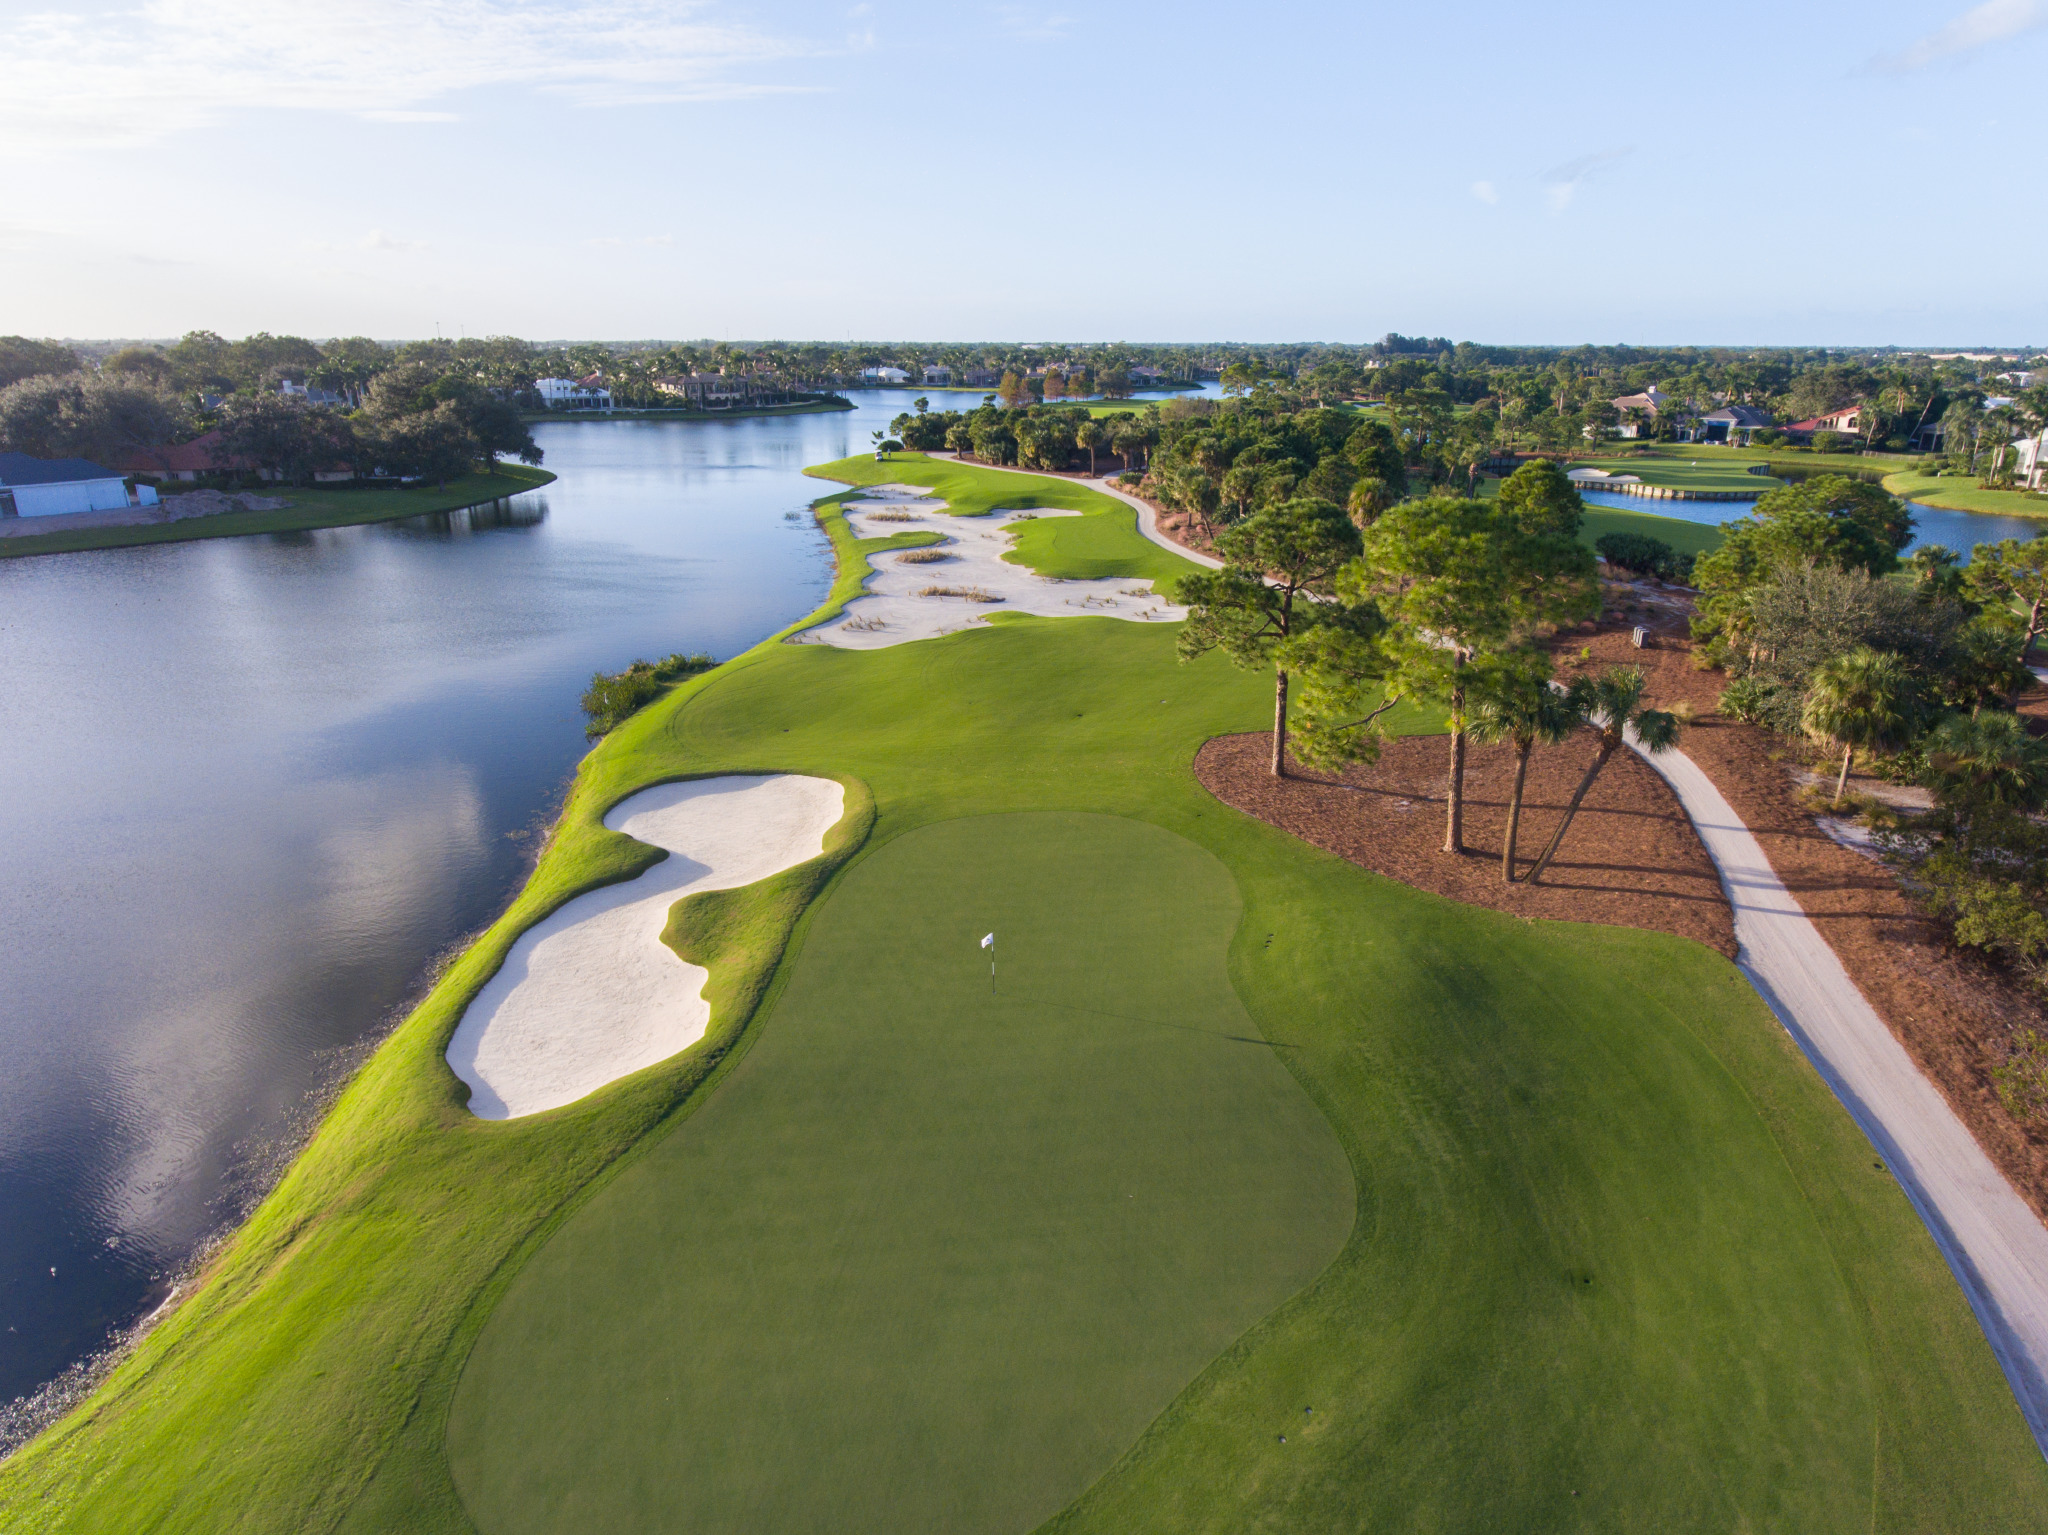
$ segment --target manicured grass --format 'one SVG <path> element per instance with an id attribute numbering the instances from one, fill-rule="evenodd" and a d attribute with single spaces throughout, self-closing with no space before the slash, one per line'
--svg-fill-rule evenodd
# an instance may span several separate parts
<path id="1" fill-rule="evenodd" d="M 445 489 L 429 485 L 401 488 L 294 487 L 259 493 L 284 497 L 290 504 L 279 510 L 229 513 L 160 524 L 68 530 L 45 535 L 29 534 L 0 539 L 0 558 L 314 529 L 386 521 L 465 508 L 516 495 L 553 481 L 553 473 L 519 464 L 500 463 L 496 474 L 473 474 L 449 482 Z"/>
<path id="2" fill-rule="evenodd" d="M 1046 575 L 1067 579 L 1130 577 L 1164 583 L 1201 567 L 1137 535 L 1135 511 L 1127 504 L 1066 479 L 987 471 L 977 466 L 915 454 L 895 454 L 880 462 L 865 454 L 814 467 L 805 472 L 862 486 L 897 483 L 926 487 L 946 502 L 954 515 L 976 516 L 1007 509 L 1055 508 L 1082 512 L 1082 517 L 1043 518 L 1022 528 L 1005 558 Z"/>
<path id="3" fill-rule="evenodd" d="M 1580 538 L 1591 546 L 1604 534 L 1619 532 L 1633 533 L 1660 539 L 1680 553 L 1702 553 L 1719 546 L 1723 537 L 1717 525 L 1602 506 L 1585 506 Z M 1739 520 L 1747 510 L 1737 502 L 1726 505 L 1726 521 Z"/>
<path id="4" fill-rule="evenodd" d="M 731 1457 L 696 1498 L 785 1481 L 811 1508 L 856 1454 L 875 1470 L 840 1529 L 874 1528 L 918 1496 L 981 1497 L 1007 1511 L 1078 1493 L 1050 1528 L 1080 1530 L 2034 1530 L 2048 1476 L 1960 1293 L 1894 1182 L 1732 965 L 1662 934 L 1510 920 L 1382 881 L 1215 803 L 1187 770 L 1202 739 L 1263 723 L 1271 685 L 1216 658 L 1179 666 L 1169 627 L 1019 618 L 875 653 L 768 644 L 670 693 L 591 754 L 531 886 L 365 1069 L 304 1157 L 187 1303 L 82 1411 L 0 1470 L 0 1527 L 39 1530 L 471 1530 L 446 1460 L 458 1380 L 500 1297 L 572 1272 L 591 1281 L 553 1321 L 637 1367 L 574 1384 L 592 1412 L 712 1426 L 712 1447 L 648 1436 L 606 1452 L 609 1478 L 553 1528 L 633 1528 L 592 1516 L 673 1483 L 673 1458 Z M 793 1425 L 817 1425 L 877 1316 L 875 1278 L 816 1249 L 817 1275 L 780 1238 L 784 1190 L 817 1234 L 813 1183 L 859 1189 L 835 1235 L 909 1229 L 927 1189 L 909 1177 L 861 1182 L 843 1162 L 870 1152 L 901 1170 L 917 1140 L 966 1147 L 965 1115 L 985 1122 L 993 1161 L 928 1167 L 967 1181 L 1026 1147 L 1008 1106 L 1044 1108 L 1046 1159 L 1105 1144 L 1030 1076 L 1073 1063 L 963 1044 L 978 1016 L 945 968 L 976 899 L 1074 944 L 1167 945 L 1165 962 L 1114 982 L 1212 1021 L 1226 1008 L 1198 967 L 1229 926 L 1211 858 L 1242 902 L 1226 960 L 1235 996 L 1347 1153 L 1357 1216 L 1333 1264 L 1214 1358 L 1090 1487 L 1074 1485 L 1137 1410 L 1099 1390 L 1112 1359 L 1045 1417 L 1039 1360 L 988 1347 L 981 1368 L 982 1492 L 947 1457 L 965 1431 L 937 1410 L 968 1400 L 957 1379 L 858 1379 L 880 1405 L 827 1444 L 761 1427 L 787 1398 Z M 850 783 L 853 811 L 824 861 L 703 908 L 694 951 L 749 967 L 755 983 L 721 992 L 709 1043 L 548 1116 L 491 1125 L 468 1119 L 440 1052 L 463 1006 L 521 929 L 578 891 L 644 868 L 648 851 L 601 828 L 601 810 L 645 784 L 698 772 L 825 772 Z M 1135 893 L 1108 857 L 1064 893 L 979 817 L 1127 817 L 1100 845 L 1152 874 Z M 761 1254 L 763 1298 L 830 1295 L 824 1307 L 722 1336 L 684 1312 L 744 1294 L 691 1251 Z M 498 1425 L 523 1442 L 537 1482 L 577 1475 L 527 1405 L 487 1392 L 483 1418 L 453 1418 L 466 1467 Z M 1084 1262 L 1058 1282 L 1104 1293 L 1085 1203 L 1048 1179 L 1033 1218 Z M 651 1330 L 620 1340 L 669 1271 L 705 1279 L 659 1315 L 704 1346 L 686 1357 Z M 892 1323 L 933 1351 L 968 1307 L 923 1267 L 902 1276 L 937 1337 Z M 1132 1330 L 1131 1348 L 1184 1348 L 1223 1314 L 1192 1293 L 1176 1321 Z M 777 1377 L 726 1366 L 771 1358 L 785 1326 L 831 1345 Z M 666 1200 L 636 1249 L 606 1241 L 607 1210 Z M 960 1200 L 926 1207 L 963 1220 L 952 1273 L 972 1277 L 983 1227 Z M 1148 1147 L 1160 1096 L 1132 1087 L 1134 1143 Z M 815 1105 L 822 1126 L 743 1112 L 748 1104 Z M 1203 1084 L 1190 1054 L 1157 1054 L 1148 1064 Z M 887 935 L 877 896 L 897 901 L 913 943 Z M 666 1506 L 655 1528 L 731 1528 Z M 1015 1026 L 1079 1034 L 1053 1007 Z M 1016 477 L 980 473 L 980 490 L 1001 505 Z M 517 1372 L 494 1340 L 477 1368 Z M 719 1222 L 759 1222 L 744 1245 Z M 857 548 L 827 505 L 836 546 Z"/>
<path id="5" fill-rule="evenodd" d="M 1124 817 L 1046 812 L 953 819 L 902 834 L 854 868 L 814 923 L 770 1028 L 705 1109 L 591 1201 L 521 1273 L 481 1334 L 455 1403 L 448 1442 L 463 1501 L 484 1530 L 1024 1530 L 1052 1515 L 1110 1466 L 1208 1362 L 1325 1267 L 1344 1244 L 1357 1208 L 1349 1166 L 1327 1123 L 1259 1036 L 1231 987 L 1226 956 L 1242 914 L 1235 884 L 1216 858 L 1164 829 Z M 999 985 L 978 941 L 998 933 Z"/>
<path id="6" fill-rule="evenodd" d="M 2020 491 L 1987 490 L 1978 488 L 1973 480 L 1959 477 L 1899 473 L 1886 476 L 1883 487 L 1894 495 L 1944 509 L 2019 517 L 2048 518 L 2048 496 Z"/>
<path id="7" fill-rule="evenodd" d="M 1761 495 L 1782 483 L 1774 478 L 1748 472 L 1742 462 L 1696 454 L 1687 459 L 1590 457 L 1573 460 L 1570 467 L 1604 468 L 1614 475 L 1632 474 L 1647 485 L 1699 492 L 1726 492 L 1750 496 Z"/>

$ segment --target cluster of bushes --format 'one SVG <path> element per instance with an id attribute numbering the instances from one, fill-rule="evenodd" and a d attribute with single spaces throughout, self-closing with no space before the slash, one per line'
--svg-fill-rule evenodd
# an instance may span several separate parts
<path id="1" fill-rule="evenodd" d="M 2025 660 L 2048 617 L 2048 537 L 1978 546 L 1968 564 L 1938 545 L 1898 558 L 1912 531 L 1906 509 L 1871 485 L 1825 476 L 1764 498 L 1753 522 L 1730 525 L 1728 542 L 1696 563 L 1703 596 L 1694 624 L 1708 651 L 1732 674 L 1720 706 L 1729 714 L 1821 745 L 1837 758 L 1833 800 L 1838 806 L 1858 752 L 1894 781 L 1917 782 L 1931 791 L 1933 809 L 1880 827 L 1889 854 L 1957 943 L 1995 960 L 2048 994 L 2048 833 L 2039 816 L 2048 806 L 2048 747 L 2009 706 L 2032 679 Z M 2000 1082 L 2015 1114 L 2048 1110 L 2048 1078 L 2024 1063 L 2048 1064 L 2048 1055 L 2017 1049 Z"/>
<path id="2" fill-rule="evenodd" d="M 662 695 L 671 683 L 711 670 L 719 663 L 706 653 L 674 653 L 656 663 L 638 659 L 622 672 L 614 674 L 596 673 L 581 699 L 581 706 L 587 717 L 586 736 L 594 739 L 610 732 L 630 716 Z"/>
<path id="3" fill-rule="evenodd" d="M 1125 471 L 1143 463 L 1161 434 L 1158 409 L 1119 411 L 1097 419 L 1086 407 L 1000 406 L 991 401 L 972 411 L 929 411 L 921 398 L 914 413 L 901 414 L 889 425 L 896 446 L 913 451 L 951 450 L 986 463 L 1059 471 L 1086 465 L 1091 473 L 1098 471 L 1102 457 L 1114 453 Z"/>
<path id="4" fill-rule="evenodd" d="M 1689 583 L 1692 575 L 1694 557 L 1677 551 L 1663 540 L 1637 533 L 1617 532 L 1603 535 L 1595 541 L 1595 550 L 1610 566 L 1633 574 L 1681 584 Z"/>

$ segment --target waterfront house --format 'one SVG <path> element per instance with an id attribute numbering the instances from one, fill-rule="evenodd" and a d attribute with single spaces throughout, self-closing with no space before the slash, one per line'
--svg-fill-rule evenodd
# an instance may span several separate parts
<path id="1" fill-rule="evenodd" d="M 1841 434 L 1852 434 L 1860 430 L 1861 406 L 1852 405 L 1789 425 L 1785 429 L 1787 437 L 1797 442 L 1808 442 L 1816 432 L 1825 431 Z"/>
<path id="2" fill-rule="evenodd" d="M 580 380 L 545 378 L 536 380 L 535 389 L 547 409 L 613 409 L 612 394 L 603 384 L 601 374 L 594 373 Z"/>
<path id="3" fill-rule="evenodd" d="M 785 403 L 790 399 L 790 392 L 762 382 L 751 374 L 698 373 L 657 377 L 652 384 L 658 392 L 681 401 L 689 408 L 703 410 L 727 409 Z"/>
<path id="4" fill-rule="evenodd" d="M 992 387 L 1000 382 L 1000 374 L 994 370 L 983 368 L 966 369 L 959 381 L 970 387 Z"/>
<path id="5" fill-rule="evenodd" d="M 922 369 L 921 381 L 927 386 L 948 386 L 954 381 L 951 368 L 943 365 L 929 365 Z"/>
<path id="6" fill-rule="evenodd" d="M 0 515 L 31 517 L 126 509 L 136 505 L 157 505 L 156 491 L 149 486 L 132 493 L 123 475 L 85 459 L 40 459 L 22 452 L 0 452 Z"/>
<path id="7" fill-rule="evenodd" d="M 1616 398 L 1610 401 L 1620 416 L 1617 435 L 1626 439 L 1638 438 L 1646 424 L 1654 421 L 1670 403 L 1670 397 L 1652 387 L 1640 393 Z"/>
<path id="8" fill-rule="evenodd" d="M 185 443 L 138 451 L 121 458 L 118 467 L 123 474 L 163 482 L 192 482 L 205 475 L 244 467 L 228 460 L 219 453 L 222 432 L 214 430 Z"/>
<path id="9" fill-rule="evenodd" d="M 1767 411 L 1744 405 L 1729 405 L 1701 417 L 1698 440 L 1712 443 L 1747 444 L 1752 434 L 1774 426 L 1774 417 Z"/>
<path id="10" fill-rule="evenodd" d="M 874 384 L 903 384 L 908 382 L 910 376 L 906 370 L 890 366 L 873 366 L 862 368 L 860 376 L 863 382 Z"/>

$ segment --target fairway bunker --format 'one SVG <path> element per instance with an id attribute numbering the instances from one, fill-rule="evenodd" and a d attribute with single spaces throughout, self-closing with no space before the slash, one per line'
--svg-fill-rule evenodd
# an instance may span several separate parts
<path id="1" fill-rule="evenodd" d="M 953 517 L 943 502 L 911 486 L 886 485 L 869 488 L 865 505 L 849 500 L 841 505 L 850 527 L 865 540 L 907 531 L 899 525 L 909 520 L 944 530 L 945 542 L 925 551 L 872 556 L 863 595 L 848 603 L 843 613 L 796 636 L 801 643 L 823 643 L 844 648 L 876 649 L 949 633 L 982 623 L 988 611 L 1022 612 L 1044 617 L 1099 616 L 1138 622 L 1175 622 L 1187 612 L 1127 577 L 1066 580 L 1045 577 L 1003 558 L 1010 548 L 1016 524 L 1041 517 L 1072 517 L 1081 513 L 1054 509 L 998 512 L 984 517 Z M 946 583 L 936 587 L 918 565 L 946 562 Z"/>
<path id="2" fill-rule="evenodd" d="M 710 1009 L 701 993 L 709 972 L 681 960 L 659 940 L 672 905 L 684 894 L 745 886 L 821 854 L 824 836 L 843 814 L 844 789 L 837 781 L 794 775 L 714 777 L 659 785 L 625 799 L 604 817 L 605 826 L 670 853 L 637 879 L 590 892 L 569 902 L 518 937 L 503 965 L 471 1001 L 446 1050 L 449 1066 L 472 1090 L 469 1109 L 483 1119 L 513 1118 L 568 1104 L 625 1075 L 670 1057 L 703 1037 Z"/>

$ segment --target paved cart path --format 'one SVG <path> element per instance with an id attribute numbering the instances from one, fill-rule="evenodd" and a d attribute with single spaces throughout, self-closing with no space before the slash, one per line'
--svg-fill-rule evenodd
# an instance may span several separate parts
<path id="1" fill-rule="evenodd" d="M 1719 871 L 1733 911 L 1741 968 L 1870 1139 L 1921 1215 L 1963 1288 L 2013 1389 L 2037 1442 L 2048 1453 L 2048 1229 L 2014 1190 L 1866 999 L 1819 931 L 1773 870 L 1760 844 L 1698 764 L 1676 750 L 1645 757 L 1676 791 Z"/>

